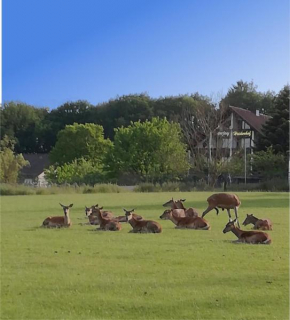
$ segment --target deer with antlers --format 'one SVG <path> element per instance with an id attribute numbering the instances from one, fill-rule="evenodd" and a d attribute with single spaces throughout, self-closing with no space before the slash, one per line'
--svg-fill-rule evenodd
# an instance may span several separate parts
<path id="1" fill-rule="evenodd" d="M 44 227 L 51 228 L 69 227 L 73 224 L 72 223 L 69 216 L 69 210 L 73 205 L 74 204 L 70 204 L 69 206 L 62 205 L 60 202 L 60 206 L 63 208 L 64 216 L 57 216 L 47 217 L 43 222 L 42 226 Z"/>
<path id="2" fill-rule="evenodd" d="M 229 221 L 233 221 L 232 220 L 230 212 L 230 209 L 234 209 L 236 220 L 239 227 L 240 227 L 238 219 L 238 209 L 241 204 L 241 202 L 238 197 L 238 196 L 234 194 L 220 193 L 218 194 L 214 194 L 207 199 L 208 204 L 208 208 L 203 212 L 202 217 L 203 217 L 210 211 L 214 209 L 215 209 L 218 216 L 219 212 L 218 208 L 221 208 L 222 210 L 227 209 L 228 214 L 229 218 Z"/>
<path id="3" fill-rule="evenodd" d="M 138 219 L 138 215 L 134 214 L 135 209 L 130 210 L 122 209 L 124 210 L 127 221 L 128 222 L 129 222 L 132 228 L 132 232 L 135 233 L 161 233 L 162 229 L 161 225 L 157 222 L 150 220 Z"/>
<path id="4" fill-rule="evenodd" d="M 223 231 L 223 233 L 232 232 L 237 236 L 239 242 L 253 244 L 270 244 L 272 240 L 268 234 L 264 232 L 256 231 L 244 231 L 239 228 L 235 226 L 236 219 L 233 221 L 228 222 Z"/>
<path id="5" fill-rule="evenodd" d="M 200 217 L 181 217 L 175 216 L 174 212 L 175 211 L 171 209 L 166 211 L 168 212 L 164 212 L 162 216 L 160 216 L 160 219 L 168 219 L 172 221 L 176 226 L 176 228 L 184 228 L 200 230 L 210 230 L 211 228 L 208 222 L 204 219 Z"/>
<path id="6" fill-rule="evenodd" d="M 267 230 L 272 230 L 272 224 L 271 220 L 267 219 L 259 219 L 254 216 L 252 215 L 254 214 L 247 214 L 247 216 L 243 223 L 244 227 L 245 226 L 249 224 L 253 224 L 254 226 L 253 230 L 254 229 Z"/>

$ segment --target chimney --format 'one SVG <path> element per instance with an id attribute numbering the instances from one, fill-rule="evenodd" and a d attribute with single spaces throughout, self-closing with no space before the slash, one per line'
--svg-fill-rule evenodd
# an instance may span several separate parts
<path id="1" fill-rule="evenodd" d="M 256 116 L 260 116 L 260 111 L 258 110 L 256 110 Z"/>

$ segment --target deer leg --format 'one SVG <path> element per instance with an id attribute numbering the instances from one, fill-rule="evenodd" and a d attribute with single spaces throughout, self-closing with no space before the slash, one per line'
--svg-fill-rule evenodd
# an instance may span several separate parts
<path id="1" fill-rule="evenodd" d="M 237 207 L 234 207 L 235 215 L 237 222 L 239 229 L 240 227 L 240 226 L 238 218 L 238 212 Z"/>
<path id="2" fill-rule="evenodd" d="M 202 213 L 202 217 L 204 217 L 207 213 L 213 209 L 215 208 L 210 206 Z"/>
<path id="3" fill-rule="evenodd" d="M 228 214 L 229 218 L 229 221 L 232 221 L 232 218 L 230 213 L 230 209 L 227 209 Z"/>

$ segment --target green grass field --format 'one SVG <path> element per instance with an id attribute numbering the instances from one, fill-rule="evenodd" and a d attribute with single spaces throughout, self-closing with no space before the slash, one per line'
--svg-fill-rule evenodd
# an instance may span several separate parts
<path id="1" fill-rule="evenodd" d="M 186 193 L 150 193 L 144 194 L 132 193 L 118 194 L 22 196 L 1 197 L 1 319 L 228 319 L 239 320 L 276 319 L 289 319 L 289 222 L 287 193 L 237 193 L 242 202 L 239 213 L 241 223 L 247 213 L 252 213 L 260 218 L 270 218 L 273 222 L 272 241 L 272 245 L 249 245 L 232 243 L 237 238 L 231 233 L 223 234 L 222 230 L 227 222 L 227 213 L 221 211 L 218 217 L 213 209 L 206 217 L 212 227 L 211 231 L 176 230 L 171 221 L 162 221 L 158 219 L 164 209 L 161 205 L 172 197 L 187 199 L 186 206 L 194 206 L 201 213 L 207 206 L 206 198 L 212 193 L 206 192 Z M 90 206 L 97 203 L 119 215 L 123 214 L 122 207 L 129 209 L 134 207 L 136 212 L 147 218 L 159 220 L 163 227 L 162 234 L 132 234 L 130 225 L 124 224 L 121 232 L 96 232 L 96 227 L 78 225 L 85 221 L 84 212 L 85 205 Z M 59 202 L 66 204 L 75 203 L 70 213 L 73 224 L 71 229 L 48 229 L 38 228 L 48 215 L 63 215 Z M 242 229 L 250 230 L 249 226 Z"/>

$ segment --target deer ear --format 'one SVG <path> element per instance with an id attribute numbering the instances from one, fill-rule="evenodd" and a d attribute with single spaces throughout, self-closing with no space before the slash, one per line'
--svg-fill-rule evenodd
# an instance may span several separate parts
<path id="1" fill-rule="evenodd" d="M 64 205 L 63 205 L 60 203 L 59 202 L 60 206 L 64 207 Z"/>
<path id="2" fill-rule="evenodd" d="M 253 216 L 253 214 L 250 214 L 250 216 Z"/>
<path id="3" fill-rule="evenodd" d="M 124 212 L 128 212 L 127 211 L 124 207 L 123 210 Z"/>
<path id="4" fill-rule="evenodd" d="M 134 208 L 130 211 L 134 212 L 135 210 L 135 208 Z"/>
<path id="5" fill-rule="evenodd" d="M 102 207 L 98 208 L 101 210 L 104 208 Z"/>
<path id="6" fill-rule="evenodd" d="M 70 204 L 69 207 L 73 207 L 73 204 Z"/>
<path id="7" fill-rule="evenodd" d="M 185 202 L 187 200 L 185 199 L 180 199 L 180 201 Z"/>

